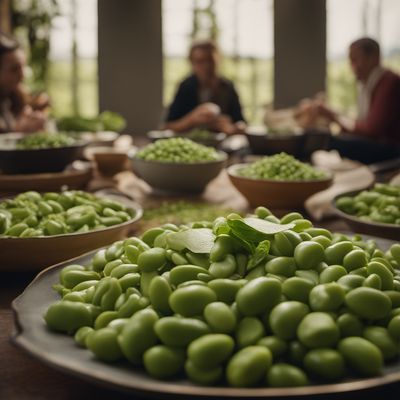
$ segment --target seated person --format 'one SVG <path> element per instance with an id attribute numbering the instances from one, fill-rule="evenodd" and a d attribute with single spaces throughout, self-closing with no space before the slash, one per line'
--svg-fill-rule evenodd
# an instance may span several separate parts
<path id="1" fill-rule="evenodd" d="M 358 118 L 354 121 L 339 115 L 321 104 L 317 106 L 320 114 L 332 121 L 337 122 L 345 135 L 332 139 L 332 147 L 340 151 L 343 156 L 358 159 L 363 162 L 369 163 L 395 157 L 400 155 L 400 76 L 381 66 L 380 51 L 379 43 L 370 38 L 362 38 L 350 44 L 349 53 L 349 58 L 354 75 L 359 83 L 358 106 Z"/>
<path id="2" fill-rule="evenodd" d="M 32 132 L 44 129 L 46 121 L 46 115 L 43 110 L 48 106 L 48 99 L 45 94 L 35 98 L 31 98 L 26 94 L 23 86 L 25 62 L 25 56 L 17 41 L 5 34 L 0 32 L 0 133 L 9 132 Z"/>
<path id="3" fill-rule="evenodd" d="M 184 132 L 196 127 L 200 127 L 214 131 L 219 131 L 231 134 L 244 132 L 245 124 L 238 95 L 232 83 L 228 80 L 218 75 L 217 71 L 218 57 L 218 52 L 214 43 L 210 41 L 201 41 L 193 44 L 190 50 L 189 57 L 193 73 L 181 83 L 174 99 L 169 109 L 164 127 L 179 132 Z"/>

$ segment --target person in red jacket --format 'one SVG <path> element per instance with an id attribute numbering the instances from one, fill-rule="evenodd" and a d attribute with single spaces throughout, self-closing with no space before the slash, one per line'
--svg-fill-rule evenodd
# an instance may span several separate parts
<path id="1" fill-rule="evenodd" d="M 398 156 L 400 147 L 400 76 L 381 66 L 380 47 L 376 41 L 370 38 L 361 38 L 351 44 L 349 50 L 349 58 L 353 72 L 359 84 L 358 103 L 358 114 L 357 119 L 353 121 L 336 113 L 322 105 L 318 106 L 320 113 L 332 121 L 338 123 L 344 134 L 332 139 L 332 147 L 340 151 L 342 155 L 368 163 Z"/>

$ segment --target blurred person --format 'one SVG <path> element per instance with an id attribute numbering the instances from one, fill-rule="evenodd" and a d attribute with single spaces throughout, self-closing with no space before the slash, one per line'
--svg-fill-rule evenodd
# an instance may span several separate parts
<path id="1" fill-rule="evenodd" d="M 190 48 L 189 57 L 193 73 L 180 84 L 174 99 L 169 108 L 164 127 L 179 132 L 184 132 L 196 127 L 200 127 L 229 134 L 240 133 L 244 131 L 245 123 L 238 95 L 232 82 L 218 74 L 219 53 L 215 44 L 211 40 L 194 42 Z"/>
<path id="2" fill-rule="evenodd" d="M 43 93 L 36 96 L 29 96 L 26 92 L 23 84 L 24 76 L 24 71 L 26 63 L 24 53 L 15 39 L 8 35 L 0 32 L 0 133 L 9 132 L 34 132 L 44 129 L 46 121 L 46 114 L 45 110 L 49 104 L 47 95 Z"/>
<path id="3" fill-rule="evenodd" d="M 382 66 L 381 61 L 380 46 L 375 40 L 366 37 L 354 41 L 349 48 L 349 58 L 353 73 L 358 82 L 358 116 L 354 122 L 349 118 L 338 114 L 321 103 L 317 105 L 317 110 L 321 115 L 338 124 L 344 134 L 332 138 L 332 148 L 336 149 L 345 157 L 356 159 L 363 162 L 368 163 L 396 157 L 400 155 L 400 76 Z"/>

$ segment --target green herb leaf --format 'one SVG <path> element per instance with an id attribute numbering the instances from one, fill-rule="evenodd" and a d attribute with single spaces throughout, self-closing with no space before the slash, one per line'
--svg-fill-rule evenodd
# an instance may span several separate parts
<path id="1" fill-rule="evenodd" d="M 247 225 L 260 232 L 270 235 L 285 231 L 294 228 L 295 224 L 291 223 L 287 224 L 278 224 L 265 220 L 259 218 L 249 217 L 242 220 Z"/>
<path id="2" fill-rule="evenodd" d="M 205 254 L 210 253 L 212 247 L 214 246 L 215 236 L 211 230 L 206 228 L 200 228 L 198 229 L 190 229 L 183 231 L 174 233 L 170 233 L 167 237 L 167 242 L 170 248 L 174 250 L 179 251 L 187 249 L 194 253 Z"/>
<path id="3" fill-rule="evenodd" d="M 261 242 L 260 242 L 256 248 L 254 253 L 251 257 L 249 261 L 247 266 L 247 270 L 250 270 L 261 264 L 264 260 L 265 261 L 269 253 L 270 247 L 270 242 L 269 240 L 265 240 Z"/>
<path id="4" fill-rule="evenodd" d="M 249 218 L 229 220 L 228 223 L 231 228 L 236 235 L 246 241 L 259 242 L 265 239 L 270 235 L 276 234 L 276 233 L 288 230 L 294 227 L 294 224 L 285 224 L 283 225 L 270 222 L 259 218 L 249 217 Z"/>

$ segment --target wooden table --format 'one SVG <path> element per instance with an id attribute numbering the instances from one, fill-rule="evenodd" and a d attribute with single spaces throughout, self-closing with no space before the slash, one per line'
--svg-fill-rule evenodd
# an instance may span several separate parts
<path id="1" fill-rule="evenodd" d="M 139 399 L 143 397 L 131 396 L 93 385 L 77 378 L 68 376 L 46 366 L 14 346 L 10 341 L 14 325 L 10 304 L 13 299 L 18 296 L 34 277 L 36 273 L 20 273 L 2 272 L 0 283 L 0 400 L 50 399 L 60 400 L 69 399 Z M 228 184 L 226 175 L 222 173 L 207 189 L 202 196 L 184 197 L 190 201 L 205 201 L 243 211 L 247 208 L 246 202 L 234 188 Z M 154 196 L 148 186 L 134 177 L 131 173 L 126 172 L 119 175 L 116 181 L 96 181 L 91 184 L 91 189 L 107 186 L 115 186 L 132 196 L 146 208 L 153 207 L 165 199 L 159 196 Z M 400 383 L 364 393 L 356 393 L 334 397 L 358 399 L 396 398 L 400 388 Z M 345 224 L 338 220 L 331 220 L 318 224 L 331 230 L 347 230 Z"/>

